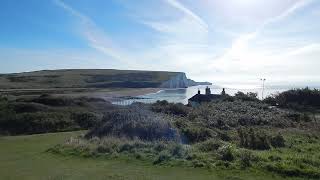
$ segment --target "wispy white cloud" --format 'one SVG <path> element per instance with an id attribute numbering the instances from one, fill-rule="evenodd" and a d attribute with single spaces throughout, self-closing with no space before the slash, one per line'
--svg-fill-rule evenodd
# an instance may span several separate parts
<path id="1" fill-rule="evenodd" d="M 316 1 L 314 0 L 300 0 L 280 14 L 280 15 L 273 17 L 264 22 L 262 26 L 259 28 L 264 28 L 264 26 L 266 26 L 270 24 L 274 23 L 278 21 L 280 21 L 289 16 L 293 14 L 300 9 Z"/>
<path id="2" fill-rule="evenodd" d="M 272 47 L 262 46 L 264 47 L 257 47 L 251 44 L 260 44 L 258 43 L 261 39 L 260 36 L 262 32 L 270 26 L 272 28 L 273 24 L 284 20 L 288 17 L 294 14 L 301 9 L 313 2 L 313 0 L 308 0 L 304 1 L 299 1 L 288 8 L 277 16 L 271 17 L 265 21 L 252 32 L 247 33 L 239 36 L 233 40 L 230 48 L 226 50 L 224 54 L 215 60 L 211 63 L 210 67 L 219 69 L 220 73 L 221 72 L 232 74 L 239 74 L 238 79 L 244 78 L 248 78 L 248 75 L 252 77 L 256 76 L 257 81 L 260 76 L 269 76 L 273 73 L 278 72 L 284 65 L 288 63 L 287 59 L 294 59 L 294 55 L 300 54 L 312 50 L 317 50 L 318 46 L 313 45 L 309 46 L 301 47 L 293 47 L 289 53 L 287 49 L 278 46 Z M 272 50 L 276 48 L 282 53 L 278 54 L 272 54 Z M 279 44 L 283 39 L 278 38 L 273 44 Z M 296 69 L 292 67 L 288 69 Z M 291 46 L 288 43 L 287 46 Z M 295 61 L 299 61 L 296 58 Z"/>
<path id="3" fill-rule="evenodd" d="M 193 19 L 201 25 L 201 27 L 207 31 L 208 31 L 208 27 L 209 27 L 207 23 L 201 18 L 196 14 L 182 4 L 177 0 L 165 0 L 168 4 L 177 9 L 181 11 Z"/>
<path id="4" fill-rule="evenodd" d="M 285 27 L 279 27 L 278 24 L 285 24 L 287 19 L 315 1 L 316 0 L 302 0 L 288 6 L 282 12 L 272 13 L 268 17 L 263 19 L 252 31 L 239 35 L 237 29 L 229 29 L 223 26 L 225 24 L 213 24 L 221 29 L 228 29 L 236 38 L 233 39 L 229 48 L 222 50 L 221 42 L 226 44 L 214 38 L 222 34 L 216 34 L 206 21 L 180 1 L 176 0 L 163 0 L 166 7 L 159 7 L 160 11 L 164 8 L 167 16 L 155 13 L 150 13 L 150 9 L 148 5 L 142 4 L 138 5 L 147 7 L 140 7 L 134 17 L 136 21 L 141 22 L 156 31 L 152 35 L 157 37 L 157 41 L 140 51 L 131 51 L 130 49 L 125 53 L 117 48 L 111 39 L 88 17 L 66 4 L 61 0 L 55 0 L 58 5 L 74 16 L 79 18 L 83 25 L 83 35 L 93 48 L 116 59 L 120 59 L 124 64 L 124 68 L 134 68 L 156 70 L 185 71 L 193 78 L 197 80 L 208 80 L 219 83 L 240 81 L 245 82 L 259 83 L 259 78 L 263 76 L 274 81 L 281 81 L 283 74 L 288 74 L 290 80 L 307 78 L 312 76 L 320 81 L 320 75 L 316 75 L 315 61 L 320 52 L 318 43 L 304 41 L 302 42 L 295 39 L 272 37 L 265 36 L 265 30 L 283 31 Z M 308 60 L 306 63 L 302 63 L 300 59 L 307 56 Z M 132 59 L 136 59 L 140 60 L 133 63 Z M 148 13 L 141 12 L 144 8 Z M 147 42 L 135 42 L 143 44 Z M 214 37 L 209 37 L 214 33 Z M 310 71 L 306 72 L 307 67 Z"/>
<path id="5" fill-rule="evenodd" d="M 130 2 L 125 2 L 125 6 L 135 12 L 133 20 L 143 24 L 154 30 L 153 35 L 158 40 L 148 47 L 139 52 L 129 54 L 135 59 L 139 59 L 140 68 L 145 68 L 153 70 L 183 71 L 189 74 L 193 72 L 198 73 L 194 68 L 194 64 L 197 63 L 200 65 L 212 59 L 214 50 L 208 43 L 209 26 L 197 13 L 192 11 L 184 4 L 176 0 L 163 0 L 158 2 L 157 11 L 161 11 L 166 12 L 165 15 L 157 13 L 153 10 L 153 3 L 139 4 L 139 6 L 135 3 L 130 6 Z"/>
<path id="6" fill-rule="evenodd" d="M 89 46 L 106 55 L 118 61 L 125 61 L 126 57 L 126 55 L 117 47 L 116 46 L 114 42 L 112 42 L 111 38 L 106 35 L 94 22 L 92 19 L 73 8 L 72 7 L 61 0 L 54 0 L 54 3 L 63 9 L 67 12 L 76 17 L 80 20 L 81 27 L 81 31 L 84 38 L 88 41 L 89 45 Z M 130 64 L 130 60 L 125 62 L 129 65 Z"/>

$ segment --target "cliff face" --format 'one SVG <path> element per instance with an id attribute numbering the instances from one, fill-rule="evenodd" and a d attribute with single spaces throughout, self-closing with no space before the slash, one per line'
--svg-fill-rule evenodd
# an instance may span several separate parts
<path id="1" fill-rule="evenodd" d="M 178 75 L 172 78 L 167 81 L 163 82 L 160 87 L 163 88 L 186 88 L 191 86 L 202 85 L 211 85 L 211 83 L 207 82 L 196 82 L 192 80 L 187 78 L 185 73 L 179 73 Z"/>
<path id="2" fill-rule="evenodd" d="M 167 81 L 163 82 L 160 87 L 163 88 L 184 88 L 188 87 L 188 80 L 185 74 L 186 73 L 179 73 L 178 75 L 172 78 Z"/>

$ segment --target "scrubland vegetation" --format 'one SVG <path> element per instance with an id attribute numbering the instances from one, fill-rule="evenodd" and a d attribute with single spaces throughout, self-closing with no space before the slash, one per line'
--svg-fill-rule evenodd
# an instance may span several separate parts
<path id="1" fill-rule="evenodd" d="M 320 179 L 320 132 L 320 122 L 318 116 L 318 104 L 312 100 L 320 96 L 317 90 L 304 89 L 289 91 L 270 97 L 263 101 L 258 100 L 255 93 L 240 93 L 217 102 L 205 103 L 196 108 L 162 101 L 149 105 L 137 103 L 129 106 L 113 106 L 99 99 L 77 98 L 72 99 L 48 96 L 42 96 L 34 98 L 10 100 L 2 97 L 1 104 L 1 131 L 12 134 L 49 132 L 79 129 L 90 129 L 85 135 L 71 137 L 66 141 L 48 149 L 47 152 L 67 156 L 74 156 L 114 160 L 119 159 L 125 159 L 130 162 L 139 161 L 155 166 L 193 167 L 213 170 L 259 172 L 268 173 L 291 178 L 296 177 L 314 179 Z"/>
<path id="2" fill-rule="evenodd" d="M 90 128 L 95 126 L 101 119 L 103 115 L 102 109 L 113 109 L 112 105 L 101 99 L 89 98 L 76 98 L 60 97 L 48 95 L 41 95 L 37 97 L 26 98 L 8 97 L 0 99 L 0 134 L 7 135 L 30 134 L 77 130 Z M 96 107 L 100 106 L 100 108 Z"/>
<path id="3" fill-rule="evenodd" d="M 196 108 L 188 107 L 181 104 L 174 104 L 163 101 L 150 105 L 136 104 L 117 110 L 108 112 L 104 117 L 99 125 L 92 129 L 84 137 L 72 137 L 64 144 L 60 144 L 50 149 L 50 152 L 66 155 L 78 155 L 88 157 L 102 157 L 114 159 L 120 158 L 136 159 L 149 162 L 154 165 L 195 167 L 208 169 L 243 170 L 268 172 L 287 177 L 297 177 L 315 179 L 320 178 L 320 155 L 318 151 L 320 147 L 319 120 L 305 113 L 297 111 L 291 108 L 274 107 L 258 100 L 255 94 L 248 94 L 238 93 L 233 97 L 229 97 L 221 101 L 203 104 Z"/>

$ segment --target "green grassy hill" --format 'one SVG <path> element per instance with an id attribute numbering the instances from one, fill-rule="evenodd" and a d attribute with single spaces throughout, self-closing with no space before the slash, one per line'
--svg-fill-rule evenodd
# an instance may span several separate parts
<path id="1" fill-rule="evenodd" d="M 178 75 L 179 72 L 151 71 L 122 70 L 104 69 L 71 69 L 67 70 L 47 70 L 31 72 L 8 74 L 4 74 L 0 75 L 0 89 L 31 89 L 54 88 L 111 88 L 115 87 L 136 88 L 155 88 L 160 86 L 164 82 Z"/>

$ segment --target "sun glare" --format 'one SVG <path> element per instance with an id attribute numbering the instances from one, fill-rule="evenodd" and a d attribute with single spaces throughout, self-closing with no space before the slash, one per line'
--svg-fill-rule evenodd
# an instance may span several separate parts
<path id="1" fill-rule="evenodd" d="M 259 0 L 231 0 L 231 2 L 233 5 L 245 7 L 251 7 L 257 5 L 259 2 Z"/>

